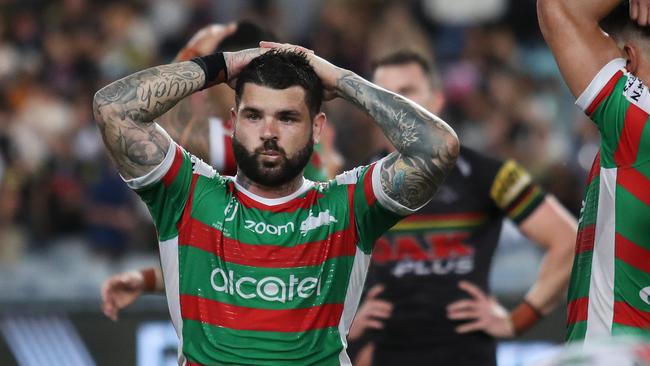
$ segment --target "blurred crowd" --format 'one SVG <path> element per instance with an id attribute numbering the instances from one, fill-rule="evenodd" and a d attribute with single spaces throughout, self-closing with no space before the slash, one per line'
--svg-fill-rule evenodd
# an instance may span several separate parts
<path id="1" fill-rule="evenodd" d="M 328 60 L 368 78 L 372 59 L 397 48 L 417 49 L 434 59 L 441 74 L 440 85 L 448 96 L 444 117 L 457 131 L 463 143 L 500 158 L 515 157 L 572 211 L 578 214 L 585 175 L 598 146 L 598 134 L 591 124 L 579 114 L 537 29 L 534 0 L 276 0 L 223 1 L 189 0 L 90 1 L 86 0 L 0 0 L 0 266 L 16 265 L 26 256 L 66 242 L 82 243 L 94 256 L 116 260 L 133 253 L 155 253 L 155 236 L 148 215 L 136 198 L 120 180 L 104 150 L 92 118 L 92 94 L 106 83 L 148 66 L 169 62 L 195 31 L 209 23 L 249 19 L 273 31 L 280 39 L 307 46 Z M 344 157 L 346 169 L 362 163 L 376 150 L 369 135 L 371 121 L 341 100 L 324 105 L 330 121 L 337 129 L 336 145 Z"/>

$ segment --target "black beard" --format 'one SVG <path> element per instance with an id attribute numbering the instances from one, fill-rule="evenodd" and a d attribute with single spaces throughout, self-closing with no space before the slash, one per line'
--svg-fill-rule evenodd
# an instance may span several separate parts
<path id="1" fill-rule="evenodd" d="M 305 147 L 301 149 L 292 157 L 288 159 L 284 150 L 278 146 L 276 140 L 266 140 L 263 145 L 251 153 L 233 135 L 232 145 L 235 158 L 239 169 L 252 181 L 260 185 L 267 187 L 275 187 L 280 186 L 289 182 L 302 173 L 303 170 L 311 158 L 314 143 L 313 138 L 310 138 Z M 261 162 L 259 158 L 263 151 L 270 151 L 268 150 L 277 151 L 281 156 L 281 161 L 273 166 L 268 166 Z"/>

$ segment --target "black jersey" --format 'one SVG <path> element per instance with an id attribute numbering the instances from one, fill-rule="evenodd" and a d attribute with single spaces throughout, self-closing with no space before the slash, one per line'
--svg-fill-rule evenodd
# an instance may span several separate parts
<path id="1" fill-rule="evenodd" d="M 532 180 L 529 174 L 512 160 L 504 162 L 487 157 L 463 146 L 457 163 L 431 202 L 412 216 L 398 223 L 376 243 L 368 279 L 367 288 L 381 282 L 386 287 L 380 297 L 394 303 L 392 317 L 384 322 L 385 329 L 368 334 L 376 344 L 375 365 L 395 364 L 403 352 L 415 355 L 409 364 L 443 364 L 443 354 L 451 352 L 469 357 L 465 362 L 458 358 L 452 358 L 455 365 L 467 364 L 478 365 L 490 364 L 495 357 L 494 340 L 482 332 L 460 335 L 453 330 L 461 323 L 449 320 L 446 315 L 446 306 L 454 301 L 470 296 L 458 287 L 459 280 L 469 280 L 488 293 L 488 276 L 493 255 L 498 242 L 503 220 L 506 216 L 518 223 L 526 219 L 543 201 L 544 193 Z"/>

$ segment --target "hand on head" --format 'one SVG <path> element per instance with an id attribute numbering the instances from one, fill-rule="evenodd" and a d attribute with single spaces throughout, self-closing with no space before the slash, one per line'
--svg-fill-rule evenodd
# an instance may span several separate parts
<path id="1" fill-rule="evenodd" d="M 267 50 L 272 49 L 278 49 L 304 53 L 308 59 L 315 72 L 320 78 L 324 87 L 324 100 L 330 100 L 335 98 L 338 96 L 336 92 L 337 84 L 340 79 L 344 74 L 344 70 L 332 64 L 319 56 L 315 55 L 314 51 L 301 46 L 294 45 L 286 43 L 282 43 L 262 41 L 260 43 L 260 47 Z"/>

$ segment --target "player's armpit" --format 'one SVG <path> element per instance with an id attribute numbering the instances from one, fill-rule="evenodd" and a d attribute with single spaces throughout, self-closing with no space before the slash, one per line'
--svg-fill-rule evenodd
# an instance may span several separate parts
<path id="1" fill-rule="evenodd" d="M 577 97 L 583 92 L 600 69 L 611 60 L 621 56 L 621 52 L 613 39 L 603 32 L 599 25 L 599 21 L 607 15 L 622 0 L 606 0 L 602 1 L 584 0 L 537 0 L 537 6 L 538 18 L 541 31 L 547 43 L 551 49 L 564 79 L 572 93 Z"/>

